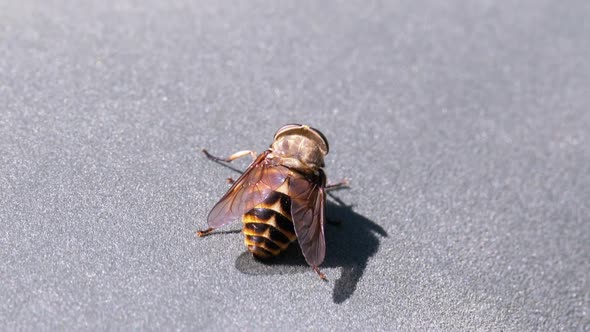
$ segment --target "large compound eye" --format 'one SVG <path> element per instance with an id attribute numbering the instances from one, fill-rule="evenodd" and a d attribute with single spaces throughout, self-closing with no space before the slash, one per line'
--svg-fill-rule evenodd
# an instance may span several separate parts
<path id="1" fill-rule="evenodd" d="M 314 128 L 310 127 L 306 125 L 296 124 L 289 124 L 280 128 L 276 133 L 274 137 L 275 142 L 279 138 L 284 135 L 301 135 L 309 138 L 317 142 L 325 152 L 326 155 L 329 150 L 328 142 L 324 135 L 318 130 Z"/>
<path id="2" fill-rule="evenodd" d="M 329 145 L 327 139 L 322 132 L 315 128 L 310 127 L 311 131 L 318 136 L 319 136 L 325 145 L 326 147 L 326 155 L 329 151 Z"/>
<path id="3" fill-rule="evenodd" d="M 275 140 L 281 135 L 288 131 L 302 128 L 302 125 L 300 124 L 289 124 L 282 126 L 275 134 L 273 139 Z"/>

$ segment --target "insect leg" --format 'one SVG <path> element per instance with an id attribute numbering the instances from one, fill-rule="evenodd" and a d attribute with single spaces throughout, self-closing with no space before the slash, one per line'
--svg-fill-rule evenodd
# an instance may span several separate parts
<path id="1" fill-rule="evenodd" d="M 313 265 L 313 270 L 317 273 L 321 280 L 327 281 L 327 279 L 325 275 L 326 274 L 324 274 L 320 271 L 318 267 L 314 266 Z"/>
<path id="2" fill-rule="evenodd" d="M 196 233 L 199 237 L 203 237 L 208 235 L 215 229 L 213 228 L 208 228 L 208 229 L 200 231 L 197 231 Z"/>
<path id="3" fill-rule="evenodd" d="M 349 180 L 346 178 L 345 178 L 340 181 L 336 183 L 328 184 L 326 185 L 325 189 L 326 191 L 331 190 L 333 190 L 349 186 Z"/>
<path id="4" fill-rule="evenodd" d="M 205 149 L 201 150 L 207 157 L 209 159 L 220 162 L 230 162 L 236 159 L 240 158 L 244 156 L 249 155 L 254 159 L 252 160 L 256 159 L 257 155 L 255 151 L 249 150 L 245 150 L 237 152 L 226 158 L 224 158 L 216 157 L 212 155 Z"/>

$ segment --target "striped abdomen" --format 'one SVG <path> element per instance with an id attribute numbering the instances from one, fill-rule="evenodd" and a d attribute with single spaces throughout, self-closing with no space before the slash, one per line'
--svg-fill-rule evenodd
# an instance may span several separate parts
<path id="1" fill-rule="evenodd" d="M 262 258 L 266 258 L 277 255 L 288 247 L 290 243 L 297 239 L 295 233 L 290 211 L 291 207 L 291 200 L 289 196 L 279 191 L 274 191 L 264 201 L 253 208 L 245 214 L 242 219 L 244 224 L 243 229 L 245 237 L 245 243 L 248 249 L 255 257 Z"/>

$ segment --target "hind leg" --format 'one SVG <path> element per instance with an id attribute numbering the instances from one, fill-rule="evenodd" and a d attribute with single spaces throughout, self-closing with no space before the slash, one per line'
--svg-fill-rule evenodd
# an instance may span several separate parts
<path id="1" fill-rule="evenodd" d="M 313 270 L 317 273 L 321 280 L 327 281 L 327 279 L 325 275 L 325 274 L 322 273 L 317 266 L 312 266 Z"/>
<path id="2" fill-rule="evenodd" d="M 346 178 L 345 178 L 340 181 L 336 183 L 330 183 L 326 185 L 325 190 L 327 191 L 334 190 L 346 187 L 350 186 L 349 185 L 349 180 Z"/>

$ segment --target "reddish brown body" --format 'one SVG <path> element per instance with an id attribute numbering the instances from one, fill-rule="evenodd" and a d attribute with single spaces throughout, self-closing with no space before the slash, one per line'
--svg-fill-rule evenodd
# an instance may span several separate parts
<path id="1" fill-rule="evenodd" d="M 202 236 L 221 226 L 241 217 L 244 224 L 245 243 L 249 251 L 258 258 L 267 258 L 277 255 L 297 240 L 307 262 L 324 278 L 317 268 L 323 261 L 325 256 L 324 217 L 326 177 L 323 169 L 325 156 L 329 150 L 326 138 L 316 129 L 303 125 L 286 125 L 277 131 L 271 147 L 256 157 L 254 161 L 213 208 L 208 217 L 209 229 L 198 234 Z M 252 152 L 245 151 L 236 154 L 238 157 Z M 225 161 L 236 159 L 231 157 Z"/>

